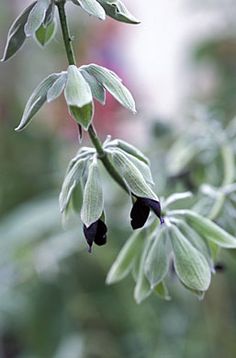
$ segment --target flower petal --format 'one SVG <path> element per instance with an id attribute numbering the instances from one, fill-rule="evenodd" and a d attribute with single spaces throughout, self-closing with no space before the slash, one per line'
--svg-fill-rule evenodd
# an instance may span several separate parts
<path id="1" fill-rule="evenodd" d="M 107 227 L 105 223 L 100 219 L 90 225 L 89 227 L 83 226 L 83 231 L 87 242 L 89 246 L 89 252 L 91 252 L 93 243 L 94 242 L 99 246 L 106 244 L 106 239 Z"/>
<path id="2" fill-rule="evenodd" d="M 94 241 L 97 244 L 95 245 L 101 246 L 106 244 L 107 240 L 106 234 L 107 232 L 107 227 L 105 223 L 101 220 L 99 219 L 97 223 L 97 230 L 96 235 Z"/>
<path id="3" fill-rule="evenodd" d="M 143 199 L 139 198 L 138 198 L 134 204 L 131 211 L 130 215 L 131 219 L 131 225 L 134 230 L 139 228 L 143 227 L 147 220 L 150 212 L 150 208 L 144 203 Z"/>
<path id="4" fill-rule="evenodd" d="M 144 198 L 142 199 L 145 204 L 146 205 L 152 210 L 161 221 L 162 223 L 161 214 L 161 209 L 160 202 L 156 200 L 147 198 Z"/>
<path id="5" fill-rule="evenodd" d="M 136 197 L 137 199 L 133 206 L 130 214 L 131 220 L 131 225 L 134 230 L 143 227 L 147 220 L 151 209 L 156 215 L 160 220 L 161 224 L 165 221 L 163 219 L 161 216 L 161 209 L 160 202 L 157 200 L 146 198 Z"/>

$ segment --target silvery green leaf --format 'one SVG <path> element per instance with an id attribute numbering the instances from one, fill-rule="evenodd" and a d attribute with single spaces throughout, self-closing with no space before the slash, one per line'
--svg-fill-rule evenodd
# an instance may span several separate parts
<path id="1" fill-rule="evenodd" d="M 185 221 L 181 220 L 180 221 L 176 223 L 178 227 L 183 234 L 197 250 L 201 252 L 204 256 L 208 262 L 209 265 L 212 270 L 213 268 L 213 263 L 211 257 L 211 253 L 210 248 L 207 244 L 206 240 L 202 237 L 190 226 L 185 222 Z"/>
<path id="2" fill-rule="evenodd" d="M 72 168 L 66 175 L 63 183 L 61 192 L 59 198 L 60 211 L 63 213 L 67 208 L 71 198 L 71 196 L 76 186 L 80 181 L 84 173 L 87 163 L 87 158 L 84 159 L 84 158 L 77 161 Z"/>
<path id="3" fill-rule="evenodd" d="M 83 190 L 81 182 L 81 180 L 80 180 L 75 187 L 72 193 L 71 200 L 73 209 L 76 213 L 80 213 L 82 207 L 83 199 Z"/>
<path id="4" fill-rule="evenodd" d="M 81 108 L 88 104 L 92 102 L 92 95 L 91 90 L 88 84 L 82 75 L 79 69 L 74 65 L 70 65 L 68 68 L 68 74 L 67 81 L 65 89 L 65 98 L 68 105 L 69 106 L 77 107 Z"/>
<path id="5" fill-rule="evenodd" d="M 141 22 L 135 18 L 128 10 L 121 0 L 98 0 L 98 2 L 102 5 L 105 10 L 107 15 L 115 19 L 115 20 L 127 23 L 134 24 L 138 24 Z"/>
<path id="6" fill-rule="evenodd" d="M 177 202 L 178 201 L 187 199 L 192 197 L 194 195 L 189 191 L 185 192 L 179 193 L 175 193 L 171 195 L 166 199 L 164 203 L 164 207 L 170 206 L 172 204 Z"/>
<path id="7" fill-rule="evenodd" d="M 175 225 L 172 225 L 170 229 L 170 234 L 174 255 L 174 264 L 175 270 L 181 282 L 189 288 L 193 290 L 200 291 L 206 291 L 210 285 L 211 277 L 211 272 L 208 263 L 205 258 L 185 237 Z"/>
<path id="8" fill-rule="evenodd" d="M 123 154 L 118 152 L 114 152 L 113 154 L 112 152 L 112 160 L 119 173 L 121 174 L 125 181 L 128 187 L 133 194 L 139 197 L 148 198 L 156 200 L 160 200 L 158 198 L 151 188 L 146 182 L 143 176 L 133 163 Z"/>
<path id="9" fill-rule="evenodd" d="M 97 221 L 101 217 L 103 210 L 104 204 L 102 186 L 97 161 L 95 158 L 91 164 L 90 164 L 88 172 L 88 177 L 85 185 L 84 192 L 83 203 L 81 211 L 81 219 L 87 228 L 93 223 Z"/>
<path id="10" fill-rule="evenodd" d="M 121 149 L 131 155 L 142 161 L 149 166 L 150 164 L 150 162 L 148 158 L 138 149 L 134 146 L 123 140 L 119 139 L 115 139 L 115 140 L 110 141 L 106 144 L 105 148 L 113 147 L 117 147 Z"/>
<path id="11" fill-rule="evenodd" d="M 67 79 L 67 72 L 61 72 L 60 75 L 50 88 L 47 93 L 47 102 L 50 102 L 54 100 L 61 95 L 65 87 L 65 86 Z"/>
<path id="12" fill-rule="evenodd" d="M 86 71 L 85 70 L 81 70 L 81 72 L 85 79 L 88 83 L 90 87 L 92 94 L 93 97 L 97 99 L 100 103 L 104 105 L 106 100 L 106 92 L 103 86 L 102 86 L 100 82 L 98 82 L 96 78 L 92 76 Z"/>
<path id="13" fill-rule="evenodd" d="M 35 34 L 35 38 L 38 43 L 42 46 L 45 46 L 50 43 L 51 39 L 52 40 L 56 33 L 56 21 L 51 21 L 46 27 L 43 23 L 36 32 Z"/>
<path id="14" fill-rule="evenodd" d="M 146 237 L 145 239 L 145 243 L 141 257 L 139 265 L 137 280 L 134 292 L 134 297 L 136 302 L 139 304 L 144 300 L 150 295 L 152 291 L 149 282 L 146 277 L 145 275 L 144 268 L 145 261 L 150 247 L 151 242 L 150 238 Z M 145 232 L 145 228 L 143 231 Z"/>
<path id="15" fill-rule="evenodd" d="M 7 60 L 13 56 L 22 46 L 25 40 L 26 36 L 25 37 L 24 27 L 27 21 L 30 12 L 34 6 L 35 6 L 36 2 L 34 2 L 26 8 L 17 18 L 12 25 L 9 30 L 7 38 L 7 42 L 5 48 L 3 57 L 1 60 L 2 62 Z"/>
<path id="16" fill-rule="evenodd" d="M 193 294 L 195 297 L 196 295 L 199 300 L 203 300 L 206 291 L 201 291 L 192 289 L 188 287 L 182 283 L 185 288 L 192 294 Z"/>
<path id="17" fill-rule="evenodd" d="M 25 128 L 30 122 L 32 118 L 38 111 L 46 101 L 47 99 L 47 92 L 58 78 L 61 74 L 51 74 L 39 84 L 35 90 L 34 90 L 27 103 L 20 123 L 18 127 L 14 130 L 19 131 Z"/>
<path id="18" fill-rule="evenodd" d="M 236 248 L 236 238 L 231 235 L 216 224 L 207 218 L 200 215 L 190 210 L 175 210 L 177 211 L 172 211 L 172 213 L 176 213 L 178 215 L 184 216 L 186 219 L 190 224 L 197 232 L 208 240 L 211 241 L 221 247 L 226 248 Z"/>
<path id="19" fill-rule="evenodd" d="M 87 159 L 91 158 L 92 155 L 96 153 L 96 150 L 94 148 L 86 147 L 81 147 L 75 157 L 70 160 L 66 173 L 70 173 L 69 172 L 78 160 L 87 158 Z"/>
<path id="20" fill-rule="evenodd" d="M 113 151 L 117 151 L 125 155 L 135 166 L 140 172 L 143 176 L 143 177 L 148 184 L 154 185 L 154 180 L 153 182 L 152 174 L 150 168 L 147 164 L 126 152 L 118 148 L 114 148 Z"/>
<path id="21" fill-rule="evenodd" d="M 29 37 L 34 35 L 44 21 L 46 13 L 47 10 L 50 4 L 50 0 L 38 0 L 36 4 L 32 9 L 29 14 L 27 21 L 24 27 L 24 29 L 26 37 Z"/>
<path id="22" fill-rule="evenodd" d="M 164 281 L 161 282 L 155 287 L 154 292 L 161 298 L 168 301 L 172 299 L 171 298 L 168 291 L 167 287 Z"/>
<path id="23" fill-rule="evenodd" d="M 143 239 L 144 241 L 143 232 L 141 231 L 137 231 L 132 234 L 132 235 L 126 242 L 119 253 L 108 273 L 106 280 L 106 284 L 111 284 L 119 281 L 126 277 L 130 272 L 131 271 L 136 257 L 139 253 L 143 245 Z"/>
<path id="24" fill-rule="evenodd" d="M 125 107 L 135 113 L 136 111 L 135 106 L 135 102 L 129 90 L 124 86 L 119 78 L 111 71 L 101 66 L 95 65 L 96 64 L 91 64 L 86 66 L 82 66 L 81 69 L 87 71 L 90 75 L 94 76 L 97 80 L 99 82 L 104 86 L 106 90 L 108 90 L 115 99 Z"/>
<path id="25" fill-rule="evenodd" d="M 97 17 L 102 20 L 105 20 L 106 16 L 105 12 L 103 8 L 99 3 L 98 1 L 94 0 L 72 0 L 74 4 L 79 5 L 89 14 Z"/>
<path id="26" fill-rule="evenodd" d="M 45 27 L 49 25 L 54 19 L 55 9 L 55 4 L 52 2 L 51 2 L 46 12 L 44 21 L 44 25 Z"/>
<path id="27" fill-rule="evenodd" d="M 86 130 L 88 130 L 89 126 L 91 123 L 93 119 L 94 111 L 94 106 L 93 102 L 92 102 L 83 106 L 82 108 L 74 106 L 69 106 L 69 109 L 70 113 L 76 121 L 79 124 Z"/>
<path id="28" fill-rule="evenodd" d="M 167 228 L 161 226 L 157 232 L 157 233 L 153 239 L 153 241 L 149 250 L 146 257 L 144 267 L 145 273 L 150 283 L 152 289 L 160 283 L 164 279 L 168 272 L 169 266 L 169 260 L 166 243 L 167 238 L 165 233 Z"/>

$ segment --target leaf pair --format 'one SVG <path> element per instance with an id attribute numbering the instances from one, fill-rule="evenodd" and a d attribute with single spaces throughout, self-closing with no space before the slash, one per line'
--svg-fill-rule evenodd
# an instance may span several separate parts
<path id="1" fill-rule="evenodd" d="M 70 0 L 76 5 L 78 5 L 90 15 L 92 15 L 100 19 L 101 20 L 105 20 L 106 16 L 107 15 L 115 19 L 115 20 L 123 22 L 132 24 L 136 24 L 140 23 L 128 10 L 121 0 Z"/>
<path id="2" fill-rule="evenodd" d="M 48 0 L 39 0 L 34 2 L 25 9 L 17 18 L 13 23 L 9 30 L 6 44 L 3 57 L 1 61 L 6 61 L 12 57 L 22 46 L 26 38 L 27 37 L 34 36 L 41 45 L 45 45 L 47 43 L 51 40 L 55 33 L 56 26 L 54 20 L 54 11 L 55 5 Z"/>
<path id="3" fill-rule="evenodd" d="M 87 130 L 93 119 L 94 109 L 93 97 L 99 100 L 104 104 L 105 102 L 105 88 L 124 106 L 134 112 L 135 112 L 135 104 L 132 96 L 126 87 L 122 84 L 120 79 L 111 71 L 103 67 L 96 65 L 83 66 L 79 69 L 74 65 L 70 65 L 67 71 L 51 75 L 41 82 L 37 88 L 33 92 L 27 103 L 20 123 L 16 130 L 22 130 L 28 125 L 33 117 L 46 101 L 50 102 L 57 98 L 64 91 L 66 101 L 70 112 L 78 124 Z"/>
<path id="4" fill-rule="evenodd" d="M 64 71 L 60 73 L 55 73 L 50 75 L 39 84 L 33 92 L 28 101 L 26 105 L 19 126 L 14 130 L 18 131 L 23 130 L 31 121 L 34 115 L 36 114 L 46 101 L 50 102 L 59 96 L 62 92 L 66 83 L 67 75 Z"/>

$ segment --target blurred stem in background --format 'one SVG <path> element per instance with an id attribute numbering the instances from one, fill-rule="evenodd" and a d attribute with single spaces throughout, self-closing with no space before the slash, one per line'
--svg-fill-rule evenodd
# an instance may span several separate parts
<path id="1" fill-rule="evenodd" d="M 231 147 L 231 146 L 226 143 L 223 143 L 220 149 L 223 165 L 223 175 L 222 188 L 225 186 L 232 184 L 234 182 L 235 170 L 234 165 L 235 167 L 234 153 Z M 220 191 L 216 200 L 209 214 L 209 219 L 213 220 L 217 219 L 224 205 L 225 199 L 225 193 L 222 191 Z"/>

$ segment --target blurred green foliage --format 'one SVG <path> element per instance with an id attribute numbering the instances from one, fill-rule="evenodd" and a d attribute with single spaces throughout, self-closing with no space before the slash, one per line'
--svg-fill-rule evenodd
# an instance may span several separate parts
<path id="1" fill-rule="evenodd" d="M 235 357 L 236 314 L 234 301 L 236 290 L 234 283 L 236 273 L 235 254 L 222 252 L 221 259 L 226 267 L 225 273 L 217 274 L 203 302 L 199 302 L 180 286 L 174 274 L 170 276 L 172 301 L 164 302 L 153 296 L 141 305 L 135 305 L 133 298 L 133 283 L 131 277 L 118 285 L 106 286 L 104 282 L 108 270 L 130 231 L 127 219 L 130 208 L 125 196 L 116 185 L 109 182 L 104 173 L 107 212 L 110 230 L 107 247 L 95 249 L 93 255 L 89 255 L 81 231 L 79 220 L 75 217 L 62 229 L 57 199 L 67 160 L 77 149 L 77 144 L 61 136 L 55 123 L 44 130 L 37 122 L 22 135 L 16 134 L 13 130 L 20 116 L 28 90 L 46 72 L 63 61 L 60 46 L 56 41 L 49 50 L 49 54 L 39 55 L 39 50 L 31 44 L 26 46 L 26 52 L 0 70 L 1 81 L 0 182 L 0 283 L 0 358 L 120 358 L 127 357 L 134 358 Z M 200 184 L 206 182 L 218 186 L 221 181 L 221 164 L 217 151 L 212 149 L 212 142 L 207 130 L 195 131 L 193 135 L 184 135 L 159 119 L 155 119 L 148 133 L 150 140 L 146 153 L 151 155 L 154 176 L 158 182 L 158 192 L 166 195 L 172 192 L 191 189 L 197 193 Z M 217 63 L 217 72 L 222 79 L 210 104 L 211 109 L 205 118 L 218 128 L 220 120 L 215 121 L 214 111 L 220 108 L 227 123 L 235 113 L 235 91 L 234 40 L 229 41 L 224 38 L 209 45 L 204 43 L 197 51 L 199 59 L 207 56 L 213 64 Z M 170 146 L 177 141 L 185 148 L 195 140 L 208 149 L 201 156 L 197 150 L 180 170 L 170 171 Z M 5 34 L 9 18 L 4 15 L 12 16 L 8 2 L 1 4 L 0 21 L 1 34 Z M 236 229 L 223 220 L 222 224 L 231 231 Z M 54 116 L 49 112 L 44 112 L 40 118 Z M 31 76 L 25 76 L 27 66 Z M 201 98 L 202 103 L 210 103 Z M 185 121 L 193 120 L 191 116 Z M 219 130 L 224 131 L 225 125 Z"/>

